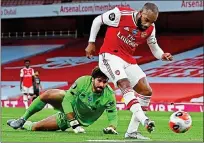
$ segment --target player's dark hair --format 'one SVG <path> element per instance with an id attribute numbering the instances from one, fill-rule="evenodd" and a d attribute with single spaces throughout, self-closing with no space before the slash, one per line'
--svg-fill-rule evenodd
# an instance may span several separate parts
<path id="1" fill-rule="evenodd" d="M 159 12 L 158 7 L 153 3 L 145 3 L 145 4 L 142 9 L 151 10 L 153 13 L 158 14 Z"/>
<path id="2" fill-rule="evenodd" d="M 24 63 L 29 62 L 30 64 L 30 60 L 24 60 Z"/>
<path id="3" fill-rule="evenodd" d="M 96 66 L 92 71 L 91 75 L 94 79 L 97 78 L 103 78 L 108 79 L 108 77 L 102 72 L 98 66 Z"/>

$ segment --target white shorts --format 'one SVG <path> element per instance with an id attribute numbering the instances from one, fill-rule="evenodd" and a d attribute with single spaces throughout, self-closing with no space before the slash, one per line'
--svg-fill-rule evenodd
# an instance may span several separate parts
<path id="1" fill-rule="evenodd" d="M 99 55 L 99 67 L 102 72 L 116 85 L 117 81 L 126 78 L 128 78 L 130 82 L 132 87 L 134 87 L 138 82 L 141 78 L 146 77 L 146 75 L 142 70 L 137 64 L 132 64 L 128 63 L 119 57 L 108 53 L 104 53 Z"/>
<path id="2" fill-rule="evenodd" d="M 34 91 L 33 86 L 29 87 L 30 88 L 23 86 L 22 87 L 22 93 L 25 94 L 34 94 Z"/>

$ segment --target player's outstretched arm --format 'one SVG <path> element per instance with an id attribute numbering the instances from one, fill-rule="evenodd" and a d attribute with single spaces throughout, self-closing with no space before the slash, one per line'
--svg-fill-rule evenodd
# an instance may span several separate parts
<path id="1" fill-rule="evenodd" d="M 64 98 L 62 104 L 63 109 L 68 122 L 72 128 L 75 133 L 85 133 L 85 131 L 80 125 L 79 121 L 75 118 L 75 114 L 73 109 L 72 104 L 75 104 L 74 99 L 75 97 L 68 92 Z"/>
<path id="2" fill-rule="evenodd" d="M 76 101 L 75 100 L 78 95 L 79 92 L 80 94 L 80 90 L 83 88 L 84 82 L 84 77 L 81 77 L 77 79 L 72 85 L 68 91 L 67 90 L 64 98 L 62 102 L 62 106 L 67 119 L 68 120 L 70 125 L 75 133 L 85 133 L 85 130 L 81 127 L 79 122 L 75 117 L 75 113 L 73 109 L 73 106 L 72 105 L 76 104 Z"/>
<path id="3" fill-rule="evenodd" d="M 91 28 L 89 40 L 89 43 L 85 50 L 87 58 L 92 58 L 92 57 L 95 52 L 96 46 L 95 48 L 95 43 L 96 37 L 99 31 L 101 26 L 103 23 L 101 17 L 101 15 L 100 15 L 96 17 L 93 21 Z"/>
<path id="4" fill-rule="evenodd" d="M 162 56 L 162 60 L 165 61 L 172 61 L 173 60 L 173 56 L 169 53 L 164 53 Z"/>
<path id="5" fill-rule="evenodd" d="M 112 100 L 111 100 L 107 103 L 106 108 L 107 117 L 109 122 L 109 126 L 108 127 L 103 129 L 103 132 L 106 134 L 118 134 L 116 130 L 118 122 L 118 118 L 116 104 L 115 96 L 113 95 L 114 96 Z"/>
<path id="6" fill-rule="evenodd" d="M 150 49 L 152 53 L 155 57 L 155 58 L 160 59 L 164 61 L 171 61 L 173 60 L 173 56 L 169 53 L 164 53 L 163 51 L 159 46 L 157 42 L 155 34 L 156 33 L 155 31 L 155 27 L 154 30 L 153 30 L 151 35 L 150 36 L 147 40 L 147 44 L 148 44 Z"/>
<path id="7" fill-rule="evenodd" d="M 89 42 L 89 43 L 85 50 L 86 54 L 86 57 L 90 59 L 91 57 L 92 59 L 94 52 L 95 54 L 96 45 L 95 47 L 95 42 Z"/>
<path id="8" fill-rule="evenodd" d="M 22 74 L 24 74 L 22 68 L 20 71 L 20 90 L 22 90 L 22 86 L 23 78 L 24 75 Z"/>
<path id="9" fill-rule="evenodd" d="M 96 46 L 95 48 L 95 43 L 96 37 L 100 29 L 101 25 L 105 24 L 106 25 L 114 27 L 117 27 L 119 24 L 120 19 L 121 15 L 120 11 L 117 7 L 113 9 L 106 12 L 101 15 L 97 16 L 93 21 L 91 28 L 89 40 L 89 43 L 85 50 L 86 52 L 86 54 L 87 58 L 91 58 L 95 52 Z"/>

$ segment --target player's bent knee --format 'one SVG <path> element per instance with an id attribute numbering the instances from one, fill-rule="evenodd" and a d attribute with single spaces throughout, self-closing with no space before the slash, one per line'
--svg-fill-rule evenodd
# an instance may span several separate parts
<path id="1" fill-rule="evenodd" d="M 40 95 L 40 99 L 44 101 L 48 100 L 53 99 L 56 97 L 58 98 L 62 96 L 62 98 L 65 94 L 65 91 L 63 90 L 55 89 L 51 89 L 44 92 L 44 93 Z"/>
<path id="2" fill-rule="evenodd" d="M 147 89 L 149 90 L 144 90 L 142 94 L 143 95 L 148 96 L 152 96 L 152 89 Z"/>
<path id="3" fill-rule="evenodd" d="M 118 87 L 123 89 L 131 87 L 130 81 L 126 78 L 122 79 L 121 79 L 117 81 L 117 83 Z"/>
<path id="4" fill-rule="evenodd" d="M 142 89 L 142 87 L 139 91 L 135 90 L 138 94 L 140 94 L 144 96 L 152 96 L 152 90 L 149 86 L 149 88 L 146 88 Z"/>
<path id="5" fill-rule="evenodd" d="M 64 96 L 66 93 L 64 90 L 59 90 L 59 94 Z"/>
<path id="6" fill-rule="evenodd" d="M 40 99 L 43 100 L 45 100 L 49 98 L 50 94 L 50 92 L 53 92 L 50 90 L 48 90 L 46 91 L 40 95 Z"/>

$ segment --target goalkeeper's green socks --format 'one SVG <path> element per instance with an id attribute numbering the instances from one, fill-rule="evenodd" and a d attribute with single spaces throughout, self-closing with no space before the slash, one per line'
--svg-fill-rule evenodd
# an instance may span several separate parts
<path id="1" fill-rule="evenodd" d="M 42 101 L 41 100 L 39 97 L 39 95 L 32 103 L 21 118 L 24 118 L 22 119 L 26 120 L 30 117 L 37 112 L 41 110 L 45 107 L 46 103 L 45 103 Z"/>

